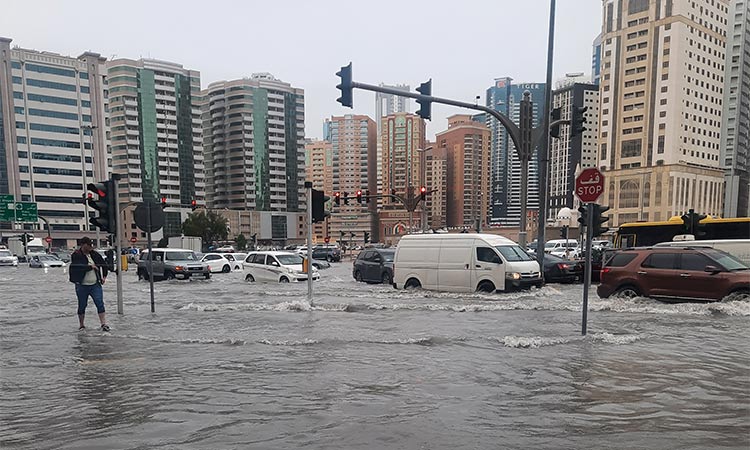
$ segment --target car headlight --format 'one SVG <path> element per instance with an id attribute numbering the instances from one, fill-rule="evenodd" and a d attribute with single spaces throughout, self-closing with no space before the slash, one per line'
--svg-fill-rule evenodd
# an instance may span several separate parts
<path id="1" fill-rule="evenodd" d="M 509 279 L 517 280 L 521 279 L 521 274 L 517 272 L 514 272 L 510 273 L 506 273 L 506 278 Z"/>
<path id="2" fill-rule="evenodd" d="M 184 270 L 184 267 L 182 266 L 177 265 L 179 266 L 175 266 L 175 270 L 177 271 L 181 271 Z"/>

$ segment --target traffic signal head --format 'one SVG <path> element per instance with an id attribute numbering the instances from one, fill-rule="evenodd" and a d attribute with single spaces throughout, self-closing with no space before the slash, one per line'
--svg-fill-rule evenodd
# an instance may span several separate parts
<path id="1" fill-rule="evenodd" d="M 553 124 L 561 119 L 561 109 L 560 107 L 552 109 L 551 113 L 550 122 L 550 136 L 555 138 L 559 138 L 560 132 L 560 124 Z"/>
<path id="2" fill-rule="evenodd" d="M 194 212 L 197 208 L 197 202 L 194 198 L 192 201 L 191 199 L 191 208 Z"/>
<path id="3" fill-rule="evenodd" d="M 166 208 L 167 204 L 167 199 L 166 197 L 162 197 L 161 200 L 161 205 L 163 209 Z"/>
<path id="4" fill-rule="evenodd" d="M 579 215 L 578 221 L 581 226 L 587 226 L 588 222 L 587 217 L 588 219 L 588 211 L 587 206 L 586 204 L 582 204 L 578 209 Z"/>
<path id="5" fill-rule="evenodd" d="M 110 233 L 116 233 L 117 204 L 116 193 L 114 190 L 114 185 L 112 180 L 108 180 L 100 183 L 90 183 L 86 186 L 89 192 L 87 204 L 99 213 L 96 217 L 90 218 L 89 222 L 100 230 Z"/>
<path id="6" fill-rule="evenodd" d="M 420 189 L 420 198 L 423 202 L 426 198 L 427 190 L 425 186 L 422 186 Z"/>
<path id="7" fill-rule="evenodd" d="M 591 235 L 594 237 L 599 236 L 610 229 L 607 227 L 602 227 L 603 223 L 609 220 L 608 216 L 604 216 L 604 213 L 611 208 L 597 204 L 593 204 L 593 226 Z"/>
<path id="8" fill-rule="evenodd" d="M 589 109 L 587 107 L 572 106 L 571 127 L 571 137 L 580 134 L 588 128 L 585 128 L 586 119 L 584 113 Z"/>
<path id="9" fill-rule="evenodd" d="M 568 237 L 568 228 L 567 226 L 563 226 L 560 230 L 560 233 L 561 239 L 567 239 Z"/>
<path id="10" fill-rule="evenodd" d="M 364 233 L 364 243 L 366 244 L 370 242 L 370 233 L 366 231 Z"/>
<path id="11" fill-rule="evenodd" d="M 684 232 L 687 234 L 692 234 L 696 237 L 700 237 L 705 236 L 705 224 L 701 224 L 700 221 L 708 217 L 707 215 L 701 214 L 696 213 L 692 208 L 687 213 L 681 216 L 684 225 L 683 226 Z"/>
<path id="12" fill-rule="evenodd" d="M 362 192 L 361 190 L 357 190 L 356 193 L 356 199 L 357 203 L 361 204 L 362 202 Z"/>
<path id="13" fill-rule="evenodd" d="M 431 120 L 431 100 L 424 99 L 421 97 L 416 100 L 420 107 L 417 113 L 420 117 L 427 120 Z M 432 82 L 431 79 L 423 83 L 415 90 L 424 96 L 431 96 L 431 84 Z"/>
<path id="14" fill-rule="evenodd" d="M 323 222 L 326 217 L 330 216 L 330 212 L 325 210 L 325 204 L 331 199 L 327 196 L 325 196 L 324 192 L 312 188 L 312 222 L 315 223 Z"/>
<path id="15" fill-rule="evenodd" d="M 340 78 L 340 83 L 336 86 L 341 92 L 341 96 L 336 100 L 344 106 L 351 108 L 353 107 L 353 93 L 352 70 L 352 63 L 350 62 L 347 66 L 343 66 L 340 71 L 335 74 Z"/>
<path id="16" fill-rule="evenodd" d="M 341 193 L 339 192 L 335 192 L 334 195 L 334 202 L 336 206 L 340 206 L 341 198 Z"/>
<path id="17" fill-rule="evenodd" d="M 345 192 L 343 194 L 343 200 L 345 205 L 349 205 L 349 199 L 348 194 L 349 193 Z"/>
<path id="18" fill-rule="evenodd" d="M 368 189 L 365 194 L 365 202 L 369 204 L 370 202 L 370 192 Z"/>

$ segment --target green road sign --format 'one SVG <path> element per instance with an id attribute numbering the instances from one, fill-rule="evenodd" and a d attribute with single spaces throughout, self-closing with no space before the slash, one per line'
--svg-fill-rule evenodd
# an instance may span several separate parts
<path id="1" fill-rule="evenodd" d="M 7 221 L 9 222 L 14 220 L 14 199 L 13 195 L 8 194 L 0 195 L 0 221 Z"/>
<path id="2" fill-rule="evenodd" d="M 15 212 L 16 222 L 30 223 L 38 222 L 38 216 L 37 203 L 33 202 L 16 202 L 15 204 L 16 214 Z"/>

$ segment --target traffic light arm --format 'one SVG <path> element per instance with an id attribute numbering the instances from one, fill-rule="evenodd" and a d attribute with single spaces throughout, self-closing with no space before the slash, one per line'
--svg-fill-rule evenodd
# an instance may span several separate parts
<path id="1" fill-rule="evenodd" d="M 432 96 L 428 96 L 383 86 L 378 86 L 352 81 L 352 88 L 396 95 L 396 96 L 412 98 L 434 103 L 439 103 L 469 109 L 478 110 L 486 113 L 497 119 L 507 130 L 514 144 L 516 149 L 520 149 L 521 138 L 519 127 L 509 118 L 500 112 L 482 105 L 464 102 Z M 538 127 L 533 131 L 541 133 L 543 127 Z"/>

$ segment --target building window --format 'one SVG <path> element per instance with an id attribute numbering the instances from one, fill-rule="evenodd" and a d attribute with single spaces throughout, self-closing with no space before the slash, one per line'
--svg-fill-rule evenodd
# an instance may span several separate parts
<path id="1" fill-rule="evenodd" d="M 620 195 L 619 208 L 629 208 L 638 207 L 640 204 L 640 187 L 639 183 L 633 180 L 625 180 L 620 182 Z"/>
<path id="2" fill-rule="evenodd" d="M 623 140 L 621 148 L 621 156 L 625 158 L 630 157 L 635 157 L 641 155 L 642 141 L 641 139 L 634 139 L 630 140 L 624 141 Z"/>
<path id="3" fill-rule="evenodd" d="M 659 137 L 658 135 L 657 154 L 663 154 L 664 152 L 665 137 L 664 135 L 660 135 Z"/>

